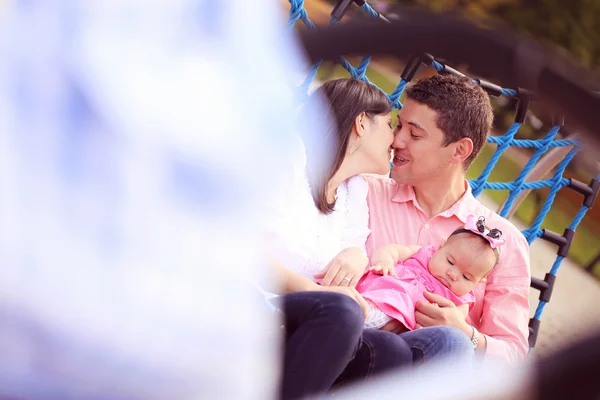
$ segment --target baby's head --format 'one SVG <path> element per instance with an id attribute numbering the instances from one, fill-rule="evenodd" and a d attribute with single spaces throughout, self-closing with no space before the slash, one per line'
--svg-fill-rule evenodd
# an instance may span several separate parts
<path id="1" fill-rule="evenodd" d="M 499 247 L 504 241 L 499 237 L 503 234 L 498 230 L 482 230 L 469 228 L 470 223 L 483 226 L 485 222 L 481 216 L 477 223 L 468 220 L 465 228 L 461 228 L 454 231 L 435 253 L 429 263 L 429 272 L 459 297 L 473 290 L 478 283 L 485 282 L 486 277 L 499 262 Z"/>

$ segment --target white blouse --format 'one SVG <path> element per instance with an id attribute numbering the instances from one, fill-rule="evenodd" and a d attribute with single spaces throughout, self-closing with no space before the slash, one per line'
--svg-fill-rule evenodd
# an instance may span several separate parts
<path id="1" fill-rule="evenodd" d="M 270 208 L 267 232 L 267 244 L 271 254 L 286 267 L 313 280 L 313 274 L 320 271 L 341 251 L 349 247 L 357 247 L 365 249 L 366 240 L 370 232 L 368 227 L 367 182 L 360 176 L 355 176 L 342 183 L 337 190 L 335 207 L 332 213 L 325 215 L 320 213 L 314 203 L 303 166 L 298 169 L 288 181 L 283 194 Z"/>

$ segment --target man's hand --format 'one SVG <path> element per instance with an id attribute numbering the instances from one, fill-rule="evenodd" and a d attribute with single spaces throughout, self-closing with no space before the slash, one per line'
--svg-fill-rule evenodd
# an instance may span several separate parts
<path id="1" fill-rule="evenodd" d="M 371 271 L 377 274 L 385 276 L 385 275 L 389 275 L 397 277 L 398 276 L 396 270 L 394 266 L 388 263 L 382 262 L 381 262 L 370 267 L 370 271 Z"/>
<path id="2" fill-rule="evenodd" d="M 368 258 L 364 251 L 357 247 L 352 247 L 343 250 L 335 256 L 331 262 L 325 266 L 322 271 L 313 275 L 315 279 L 323 279 L 321 284 L 324 286 L 348 286 L 354 288 L 364 273 L 368 262 Z"/>
<path id="3" fill-rule="evenodd" d="M 470 337 L 473 329 L 466 323 L 464 315 L 458 307 L 451 301 L 442 296 L 425 291 L 424 296 L 429 302 L 417 301 L 415 309 L 415 317 L 417 324 L 424 327 L 441 325 L 452 326 L 461 330 Z"/>

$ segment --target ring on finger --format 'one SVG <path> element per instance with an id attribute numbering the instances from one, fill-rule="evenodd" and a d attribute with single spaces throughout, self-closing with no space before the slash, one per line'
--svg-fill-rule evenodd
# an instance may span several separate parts
<path id="1" fill-rule="evenodd" d="M 351 282 L 351 278 L 347 277 L 345 277 L 342 279 L 350 283 Z"/>

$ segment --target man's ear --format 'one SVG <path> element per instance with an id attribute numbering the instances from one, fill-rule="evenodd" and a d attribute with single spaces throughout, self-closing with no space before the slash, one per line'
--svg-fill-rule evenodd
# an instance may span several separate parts
<path id="1" fill-rule="evenodd" d="M 473 150 L 473 143 L 471 139 L 466 137 L 460 139 L 454 143 L 454 153 L 452 157 L 452 164 L 461 164 L 472 154 Z"/>
<path id="2" fill-rule="evenodd" d="M 366 113 L 362 112 L 355 118 L 354 125 L 354 129 L 358 137 L 362 137 L 366 130 L 365 126 L 366 122 Z"/>

